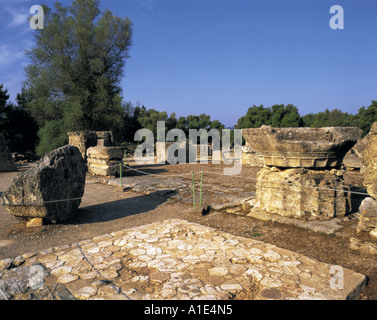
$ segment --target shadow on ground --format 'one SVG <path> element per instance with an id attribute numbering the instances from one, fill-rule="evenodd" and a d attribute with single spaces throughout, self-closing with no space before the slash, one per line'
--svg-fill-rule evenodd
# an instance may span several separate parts
<path id="1" fill-rule="evenodd" d="M 167 201 L 172 196 L 176 194 L 173 192 L 160 194 L 162 192 L 158 191 L 146 195 L 142 195 L 120 200 L 113 201 L 79 208 L 75 217 L 63 224 L 85 224 L 107 222 L 138 214 L 147 212 L 153 210 Z"/>

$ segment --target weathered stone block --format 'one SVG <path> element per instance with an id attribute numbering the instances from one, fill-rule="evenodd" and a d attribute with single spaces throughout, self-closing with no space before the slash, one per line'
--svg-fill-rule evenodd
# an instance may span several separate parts
<path id="1" fill-rule="evenodd" d="M 360 231 L 367 231 L 369 232 L 377 228 L 377 201 L 372 198 L 369 197 L 364 199 L 359 208 L 359 222 L 357 226 L 357 230 Z"/>
<path id="2" fill-rule="evenodd" d="M 335 168 L 340 166 L 345 155 L 355 144 L 361 136 L 362 132 L 359 128 L 345 127 L 311 128 L 274 128 L 270 126 L 262 126 L 261 128 L 243 129 L 242 133 L 245 139 L 248 143 L 264 161 L 264 165 L 287 168 Z"/>
<path id="3" fill-rule="evenodd" d="M 120 169 L 119 165 L 123 158 L 124 153 L 124 149 L 121 147 L 115 147 L 95 146 L 97 147 L 92 147 L 87 150 L 87 154 L 88 170 L 91 174 L 103 176 L 116 176 L 120 174 Z"/>
<path id="4" fill-rule="evenodd" d="M 368 145 L 370 136 L 369 134 L 363 138 L 358 140 L 358 141 L 351 149 L 346 155 L 344 158 L 343 163 L 347 170 L 360 170 L 360 174 L 365 172 L 365 166 L 362 160 L 364 152 Z"/>
<path id="5" fill-rule="evenodd" d="M 8 189 L 2 194 L 2 202 L 5 207 L 10 213 L 18 218 L 29 220 L 36 218 L 41 218 L 48 223 L 55 223 L 67 220 L 75 213 L 81 202 L 85 187 L 85 180 L 87 168 L 85 163 L 78 148 L 70 145 L 55 150 L 42 158 L 36 166 L 17 175 Z"/>
<path id="6" fill-rule="evenodd" d="M 17 170 L 17 168 L 14 162 L 11 154 L 6 144 L 6 142 L 3 136 L 1 134 L 0 136 L 0 172 L 18 171 Z"/>
<path id="7" fill-rule="evenodd" d="M 30 228 L 35 227 L 39 227 L 43 225 L 43 218 L 36 218 L 29 220 L 27 223 L 27 227 Z"/>
<path id="8" fill-rule="evenodd" d="M 367 145 L 364 151 L 362 156 L 362 160 L 366 167 L 364 177 L 364 184 L 367 189 L 368 194 L 376 200 L 377 200 L 377 123 L 374 123 L 367 137 Z"/>
<path id="9" fill-rule="evenodd" d="M 124 153 L 124 149 L 121 147 L 115 147 L 95 146 L 97 147 L 92 147 L 87 150 L 87 154 L 88 158 L 100 159 L 105 160 L 110 160 L 114 159 L 118 160 L 123 158 Z"/>
<path id="10" fill-rule="evenodd" d="M 88 159 L 87 158 L 87 149 L 95 146 L 100 143 L 102 146 L 111 146 L 113 142 L 112 131 L 97 131 L 99 132 L 91 131 L 78 131 L 76 132 L 68 132 L 67 134 L 69 138 L 69 145 L 72 145 L 78 147 L 81 153 L 84 160 Z"/>
<path id="11" fill-rule="evenodd" d="M 350 212 L 351 208 L 351 203 L 350 188 L 344 184 L 343 179 L 340 172 L 336 170 L 328 171 L 320 171 L 304 169 L 294 169 L 280 170 L 276 168 L 264 168 L 259 171 L 257 178 L 256 191 L 256 197 L 260 209 L 283 216 L 312 220 L 325 220 L 340 216 L 344 216 Z"/>
<path id="12" fill-rule="evenodd" d="M 343 164 L 345 168 L 349 171 L 352 171 L 357 170 L 361 172 L 363 172 L 365 171 L 365 167 L 362 162 L 361 158 L 354 154 L 349 152 L 344 158 L 343 160 Z"/>
<path id="13" fill-rule="evenodd" d="M 97 136 L 95 132 L 91 131 L 79 131 L 77 132 L 68 132 L 67 134 L 69 138 L 69 145 L 71 145 L 75 146 L 79 149 L 84 160 L 86 160 L 86 150 L 90 147 L 95 146 L 97 143 Z"/>

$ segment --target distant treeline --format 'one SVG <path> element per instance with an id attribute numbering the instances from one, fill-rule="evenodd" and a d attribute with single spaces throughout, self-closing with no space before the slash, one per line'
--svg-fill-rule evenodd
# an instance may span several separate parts
<path id="1" fill-rule="evenodd" d="M 42 125 L 30 110 L 31 98 L 25 89 L 17 95 L 16 104 L 10 103 L 7 91 L 0 83 L 0 133 L 5 137 L 12 152 L 41 156 L 54 149 L 68 143 L 66 132 L 64 122 L 56 121 L 47 121 L 47 125 Z M 343 126 L 356 126 L 363 130 L 364 135 L 368 133 L 373 123 L 377 121 L 377 101 L 372 101 L 371 106 L 360 108 L 358 113 L 354 115 L 335 109 L 331 111 L 327 109 L 323 112 L 313 113 L 302 116 L 298 113 L 298 108 L 290 104 L 286 105 L 274 105 L 270 107 L 256 106 L 250 107 L 244 116 L 240 118 L 235 126 L 236 129 L 249 128 L 256 128 L 266 124 L 275 127 L 320 127 Z M 188 137 L 190 129 L 216 129 L 220 131 L 226 127 L 219 120 L 212 120 L 208 114 L 190 115 L 186 117 L 177 117 L 175 113 L 169 114 L 165 111 L 159 111 L 152 108 L 148 109 L 138 103 L 135 107 L 131 102 L 122 104 L 122 109 L 119 115 L 119 119 L 109 128 L 104 129 L 113 130 L 117 143 L 133 143 L 135 131 L 143 128 L 150 129 L 157 137 L 157 121 L 165 121 L 166 131 L 175 128 L 182 129 Z M 81 131 L 86 128 L 76 128 Z"/>
<path id="2" fill-rule="evenodd" d="M 377 121 L 377 101 L 372 101 L 372 104 L 368 107 L 363 107 L 359 109 L 358 113 L 354 115 L 337 109 L 331 110 L 327 109 L 323 112 L 311 113 L 301 117 L 296 106 L 290 104 L 286 105 L 273 105 L 272 107 L 256 106 L 250 107 L 245 115 L 239 119 L 235 128 L 257 128 L 263 125 L 270 125 L 274 127 L 332 127 L 334 126 L 357 127 L 363 130 L 364 137 L 369 131 L 373 123 Z"/>

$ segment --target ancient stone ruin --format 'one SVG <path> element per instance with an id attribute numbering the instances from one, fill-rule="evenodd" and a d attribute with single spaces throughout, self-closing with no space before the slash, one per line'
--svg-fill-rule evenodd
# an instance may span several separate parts
<path id="1" fill-rule="evenodd" d="M 84 193 L 87 167 L 78 148 L 70 145 L 55 150 L 44 157 L 38 162 L 36 166 L 28 170 L 21 172 L 15 177 L 10 186 L 2 195 L 2 202 L 6 209 L 14 216 L 22 220 L 26 220 L 29 224 L 56 223 L 68 220 L 74 214 L 81 203 L 81 199 Z"/>
<path id="2" fill-rule="evenodd" d="M 97 136 L 96 132 L 92 131 L 77 131 L 75 132 L 69 132 L 67 133 L 69 140 L 69 145 L 72 145 L 77 147 L 81 153 L 82 157 L 86 162 L 86 152 L 89 147 L 96 146 L 97 142 Z"/>
<path id="3" fill-rule="evenodd" d="M 339 127 L 327 128 L 272 128 L 270 125 L 255 129 L 243 129 L 242 133 L 248 143 L 262 160 L 265 166 L 258 172 L 256 187 L 256 198 L 260 209 L 268 212 L 291 217 L 312 220 L 324 220 L 339 216 L 344 216 L 350 212 L 351 206 L 351 197 L 348 186 L 343 182 L 343 172 L 339 170 L 345 155 L 359 139 L 362 133 L 360 129 Z"/>
<path id="4" fill-rule="evenodd" d="M 0 172 L 18 171 L 17 170 L 17 168 L 13 160 L 11 153 L 8 148 L 6 144 L 5 138 L 1 135 L 0 136 Z"/>
<path id="5" fill-rule="evenodd" d="M 365 166 L 366 166 L 364 178 L 364 185 L 366 186 L 368 194 L 372 197 L 377 200 L 377 123 L 374 123 L 367 137 L 367 142 L 368 146 L 364 151 L 362 156 L 362 160 Z"/>
<path id="6" fill-rule="evenodd" d="M 124 148 L 120 147 L 112 146 L 112 135 L 108 132 L 103 132 L 101 133 L 97 132 L 97 146 L 88 148 L 87 151 L 87 157 L 88 169 L 89 173 L 94 175 L 107 176 L 119 176 L 121 169 L 119 165 L 122 161 L 124 153 Z M 124 167 L 122 167 L 122 174 L 124 170 Z"/>
<path id="7" fill-rule="evenodd" d="M 368 135 L 358 141 L 351 149 L 346 155 L 343 160 L 343 164 L 347 171 L 358 171 L 363 174 L 364 172 L 365 174 L 365 166 L 362 159 L 363 157 L 364 152 L 368 146 L 371 134 L 369 133 Z"/>
<path id="8" fill-rule="evenodd" d="M 263 167 L 263 162 L 261 158 L 256 154 L 255 150 L 252 149 L 250 145 L 246 142 L 246 143 L 242 148 L 242 163 L 243 165 L 259 167 Z"/>
<path id="9" fill-rule="evenodd" d="M 67 133 L 69 140 L 69 144 L 77 147 L 80 151 L 84 160 L 87 161 L 87 150 L 88 148 L 97 146 L 98 140 L 102 140 L 107 145 L 112 145 L 113 141 L 113 136 L 111 131 L 76 131 L 74 132 L 69 132 Z"/>
<path id="10" fill-rule="evenodd" d="M 366 198 L 361 205 L 359 209 L 359 218 L 358 231 L 368 231 L 373 237 L 377 238 L 377 123 L 374 123 L 369 133 L 363 140 L 366 145 L 361 156 L 364 166 L 365 164 L 364 180 L 364 184 L 370 197 Z"/>

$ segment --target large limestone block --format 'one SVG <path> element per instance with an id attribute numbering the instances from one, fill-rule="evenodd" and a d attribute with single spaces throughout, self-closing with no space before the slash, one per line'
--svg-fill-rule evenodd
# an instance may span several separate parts
<path id="1" fill-rule="evenodd" d="M 344 184 L 341 172 L 336 170 L 328 171 L 322 171 L 303 169 L 304 168 L 280 170 L 276 168 L 264 168 L 259 171 L 257 178 L 256 191 L 256 197 L 260 209 L 283 216 L 312 220 L 325 220 L 340 216 L 344 216 L 350 212 L 351 206 L 351 198 L 348 187 Z"/>
<path id="2" fill-rule="evenodd" d="M 78 148 L 74 146 L 68 145 L 55 150 L 42 158 L 36 166 L 26 171 L 20 173 L 15 177 L 10 186 L 2 195 L 2 202 L 5 207 L 10 213 L 18 218 L 29 220 L 36 218 L 41 218 L 48 223 L 55 223 L 67 220 L 75 213 L 81 202 L 85 187 L 85 180 L 87 168 L 85 163 Z"/>
<path id="3" fill-rule="evenodd" d="M 377 201 L 369 197 L 364 199 L 359 208 L 359 222 L 357 226 L 357 230 L 360 231 L 372 231 L 377 228 Z"/>
<path id="4" fill-rule="evenodd" d="M 362 173 L 365 171 L 365 167 L 362 162 L 361 158 L 359 157 L 355 154 L 351 152 L 350 152 L 344 157 L 343 162 L 344 167 L 349 171 L 358 170 Z"/>
<path id="5" fill-rule="evenodd" d="M 11 154 L 6 144 L 6 142 L 3 136 L 1 134 L 0 136 L 0 172 L 18 171 L 17 170 L 17 168 L 14 162 Z"/>
<path id="6" fill-rule="evenodd" d="M 362 131 L 358 128 L 346 127 L 306 128 L 274 128 L 270 126 L 263 126 L 260 128 L 242 129 L 242 134 L 247 142 L 263 160 L 265 165 L 286 168 L 336 168 L 340 166 L 346 153 L 351 149 L 362 135 Z"/>
<path id="7" fill-rule="evenodd" d="M 124 153 L 124 149 L 121 147 L 113 147 L 99 146 L 95 146 L 97 147 L 92 147 L 87 150 L 87 157 L 90 158 L 106 160 L 118 160 L 123 158 Z"/>
<path id="8" fill-rule="evenodd" d="M 367 145 L 362 155 L 362 160 L 366 167 L 364 175 L 364 184 L 367 189 L 368 194 L 377 200 L 377 123 L 374 123 L 367 137 Z"/>
<path id="9" fill-rule="evenodd" d="M 343 163 L 347 170 L 359 169 L 360 173 L 364 173 L 366 168 L 364 163 L 363 162 L 363 156 L 365 151 L 368 147 L 370 140 L 371 133 L 369 133 L 363 138 L 358 140 L 358 141 L 346 155 L 344 158 Z"/>
<path id="10" fill-rule="evenodd" d="M 87 150 L 87 155 L 88 169 L 89 173 L 94 175 L 107 176 L 116 176 L 120 174 L 120 164 L 123 158 L 124 153 L 124 149 L 121 147 L 117 147 L 95 146 L 97 147 L 92 147 Z M 124 169 L 122 167 L 122 172 Z"/>
<path id="11" fill-rule="evenodd" d="M 95 159 L 88 159 L 88 172 L 94 175 L 110 177 L 111 176 L 117 176 L 120 174 L 120 170 L 119 161 L 111 161 L 104 163 L 100 162 Z M 122 173 L 124 172 L 124 168 L 122 166 Z"/>

